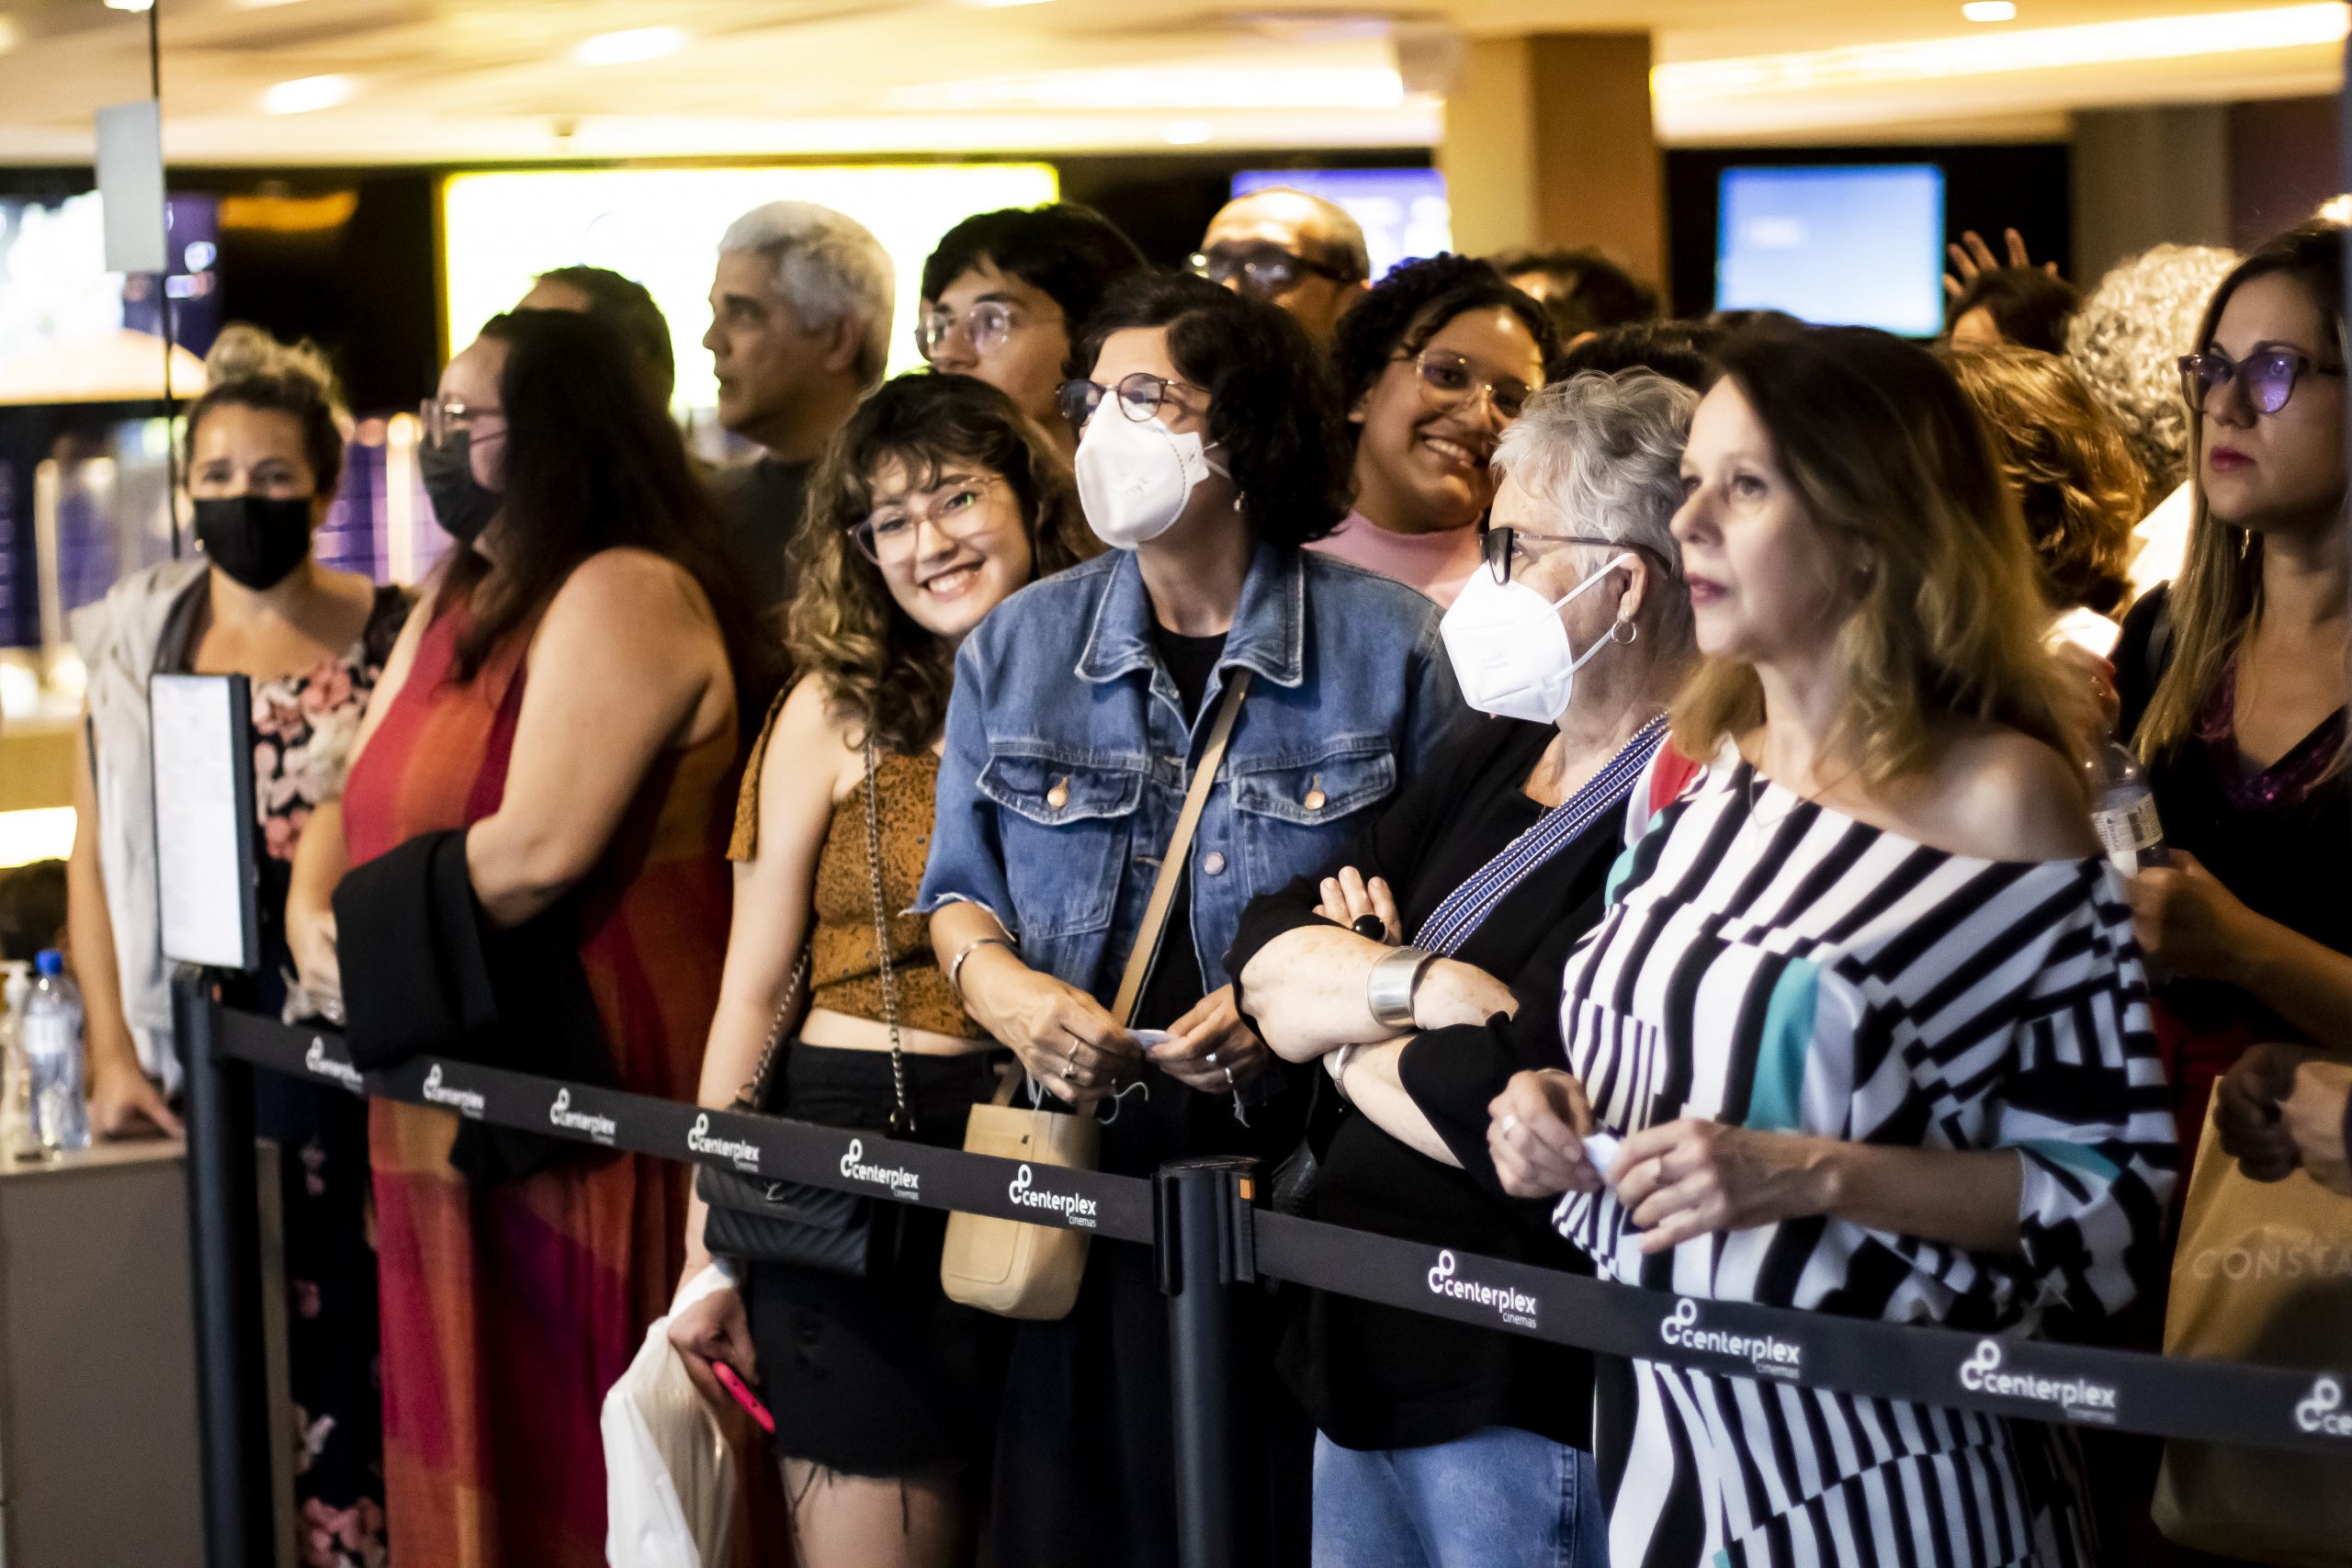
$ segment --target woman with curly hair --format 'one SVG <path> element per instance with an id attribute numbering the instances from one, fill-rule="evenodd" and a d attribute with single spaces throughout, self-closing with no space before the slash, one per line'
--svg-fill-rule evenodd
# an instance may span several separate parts
<path id="1" fill-rule="evenodd" d="M 1479 524 L 1492 502 L 1497 483 L 1489 465 L 1501 433 L 1517 416 L 1560 346 L 1545 307 L 1513 286 L 1485 259 L 1445 254 L 1393 269 L 1340 323 L 1335 355 L 1354 454 L 1355 510 L 1317 548 L 1419 589 L 1448 607 L 1480 560 Z"/>
<path id="2" fill-rule="evenodd" d="M 700 1103 L 724 1108 L 753 1075 L 805 949 L 807 1009 L 781 1065 L 781 1113 L 960 1147 L 969 1109 L 989 1096 L 994 1046 L 950 989 L 922 919 L 905 916 L 929 848 L 941 738 L 958 645 L 990 611 L 1023 585 L 1091 553 L 1066 464 L 1046 434 L 995 387 L 967 377 L 918 371 L 888 382 L 860 406 L 824 457 L 790 548 L 799 591 L 786 625 L 797 683 L 779 702 L 747 770 L 729 854 L 738 863 L 727 960 L 700 1083 Z M 786 1265 L 763 1265 L 673 1316 L 671 1337 L 712 1397 L 711 1359 L 765 1382 L 801 1564 L 815 1568 L 967 1562 L 978 1496 L 973 1480 L 993 1438 L 1004 1348 L 995 1319 L 946 1301 L 938 1280 L 944 1214 L 894 1208 L 888 1261 L 863 1280 Z M 699 1197 L 690 1216 L 685 1281 L 710 1264 Z M 888 952 L 877 947 L 877 895 L 888 913 Z"/>
<path id="3" fill-rule="evenodd" d="M 1944 359 L 1986 424 L 2004 478 L 2018 499 L 2039 564 L 2043 595 L 2053 615 L 2052 636 L 2104 660 L 2120 635 L 2119 616 L 2128 598 L 2132 528 L 2146 509 L 2143 476 L 2119 428 L 2093 397 L 2078 372 L 2057 355 L 2005 343 L 1950 347 Z"/>
<path id="4" fill-rule="evenodd" d="M 1346 512 L 1346 454 L 1321 365 L 1292 316 L 1201 277 L 1136 276 L 1114 290 L 1080 344 L 1063 405 L 1080 434 L 1076 468 L 1087 523 L 1113 553 L 1019 593 L 966 640 L 957 655 L 930 863 L 917 907 L 971 1017 L 1018 1055 L 1044 1104 L 1085 1114 L 1129 1089 L 1102 1129 L 1102 1167 L 1132 1176 L 1192 1154 L 1278 1157 L 1297 1146 L 1308 1068 L 1284 1069 L 1238 1012 L 1225 955 L 1251 897 L 1323 866 L 1426 760 L 1461 709 L 1431 604 L 1405 586 L 1302 549 Z M 1006 1568 L 1173 1563 L 1169 1321 L 1145 1252 L 1095 1248 L 1069 1317 L 1018 1325 L 997 1458 L 995 1561 Z M 1235 1472 L 1254 1478 L 1243 1511 L 1303 1535 L 1309 1438 L 1303 1416 L 1271 1404 L 1251 1411 Z M 1157 946 L 1145 911 L 1214 730 L 1229 736 L 1222 767 L 1210 766 L 1190 851 L 1173 864 Z M 1243 1341 L 1247 1398 L 1261 1400 L 1272 1384 L 1270 1324 L 1258 1320 Z M 1272 1556 L 1255 1528 L 1236 1568 Z"/>

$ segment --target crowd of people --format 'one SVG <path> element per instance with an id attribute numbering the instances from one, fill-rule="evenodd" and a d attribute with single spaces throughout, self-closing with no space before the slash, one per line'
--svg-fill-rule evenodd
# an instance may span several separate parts
<path id="1" fill-rule="evenodd" d="M 417 452 L 451 557 L 413 596 L 323 569 L 311 550 L 342 453 L 332 377 L 303 353 L 232 333 L 186 427 L 199 557 L 126 580 L 78 628 L 91 674 L 71 889 L 98 1122 L 172 1131 L 178 1074 L 156 933 L 144 677 L 172 669 L 252 678 L 266 958 L 243 1004 L 344 1022 L 363 1066 L 424 1050 L 954 1147 L 991 1101 L 1093 1120 L 1102 1169 L 1139 1175 L 1184 1155 L 1254 1156 L 1303 1213 L 1380 1234 L 1716 1300 L 2156 1348 L 2182 1184 L 2213 1103 L 2228 1159 L 2351 1192 L 2352 879 L 2343 229 L 2314 220 L 2245 256 L 2160 246 L 2080 295 L 2024 248 L 1955 247 L 1949 331 L 1938 344 L 1763 315 L 1679 321 L 1600 254 L 1436 255 L 1377 277 L 1344 210 L 1282 189 L 1234 201 L 1174 270 L 1077 205 L 983 213 L 953 227 L 922 268 L 919 371 L 888 379 L 892 265 L 855 220 L 801 202 L 745 213 L 721 241 L 709 302 L 720 419 L 757 457 L 703 470 L 669 422 L 670 334 L 641 287 L 590 266 L 552 271 L 447 363 Z M 268 1114 L 282 1156 L 306 1562 L 585 1565 L 605 1558 L 599 1405 L 656 1316 L 715 1404 L 722 1369 L 764 1399 L 787 1519 L 749 1548 L 819 1568 L 1174 1562 L 1168 1323 L 1145 1253 L 1097 1246 L 1066 1314 L 1014 1322 L 949 1299 L 940 1213 L 884 1204 L 854 1258 L 730 1255 L 725 1208 L 672 1163 L 489 1132 L 443 1110 L 283 1089 Z M 1239 1326 L 1243 1562 L 1328 1565 L 2077 1564 L 2193 1558 L 2147 1531 L 2153 1447 L 2076 1447 L 2059 1428 L 1590 1353 L 1315 1291 L 1250 1298 Z M 2091 771 L 2118 739 L 2153 786 L 2170 863 L 2101 840 Z"/>

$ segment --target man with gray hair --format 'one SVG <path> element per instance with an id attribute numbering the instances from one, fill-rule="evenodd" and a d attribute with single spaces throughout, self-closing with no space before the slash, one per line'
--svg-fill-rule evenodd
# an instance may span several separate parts
<path id="1" fill-rule="evenodd" d="M 882 379 L 892 323 L 893 268 L 888 254 L 865 228 L 837 211 L 802 201 L 775 201 L 752 209 L 732 222 L 722 238 L 709 300 L 713 321 L 702 342 L 712 352 L 721 425 L 763 448 L 756 461 L 720 474 L 715 485 L 756 598 L 763 607 L 779 608 L 792 597 L 785 553 L 814 462 L 864 395 Z"/>
<path id="2" fill-rule="evenodd" d="M 1363 297 L 1369 285 L 1370 257 L 1361 226 L 1343 209 L 1328 199 L 1287 187 L 1268 187 L 1235 198 L 1219 210 L 1209 225 L 1190 269 L 1227 288 L 1275 303 L 1297 320 L 1319 350 L 1329 349 L 1339 320 Z"/>

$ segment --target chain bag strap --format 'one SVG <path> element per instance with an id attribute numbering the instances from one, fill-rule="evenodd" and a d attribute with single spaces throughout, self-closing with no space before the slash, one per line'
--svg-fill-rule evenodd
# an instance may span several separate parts
<path id="1" fill-rule="evenodd" d="M 696 1190 L 707 1205 L 704 1243 L 711 1253 L 750 1262 L 790 1265 L 859 1279 L 867 1277 L 876 1264 L 880 1228 L 875 1199 L 797 1181 L 776 1181 L 705 1165 L 697 1169 Z M 877 754 L 869 720 L 864 781 L 867 852 L 887 1023 L 890 1029 L 894 1108 L 888 1126 L 892 1136 L 912 1130 L 913 1122 L 905 1093 L 897 990 L 884 912 L 878 818 Z M 767 1113 L 774 1095 L 776 1065 L 785 1059 L 792 1023 L 804 1002 L 812 964 L 813 931 L 775 1015 L 759 1068 L 737 1109 Z"/>

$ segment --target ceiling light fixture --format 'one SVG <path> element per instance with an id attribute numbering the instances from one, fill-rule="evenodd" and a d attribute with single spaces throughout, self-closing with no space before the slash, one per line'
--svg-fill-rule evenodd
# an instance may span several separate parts
<path id="1" fill-rule="evenodd" d="M 1669 100 L 1694 101 L 2050 69 L 2075 68 L 2199 56 L 2339 45 L 2352 30 L 2352 8 L 2335 0 L 2267 9 L 2150 18 L 1829 49 L 1818 51 L 1662 64 L 1652 73 L 1653 95 Z"/>
<path id="2" fill-rule="evenodd" d="M 123 12 L 135 13 L 143 13 L 151 11 L 154 0 L 103 0 L 107 8 Z"/>
<path id="3" fill-rule="evenodd" d="M 354 79 L 343 74 L 324 74 L 281 82 L 266 89 L 261 104 L 266 113 L 277 117 L 313 112 L 337 107 L 348 101 L 356 90 Z"/>
<path id="4" fill-rule="evenodd" d="M 1034 73 L 921 85 L 891 91 L 884 102 L 890 110 L 1005 110 L 1009 109 L 1180 111 L 1256 109 L 1378 109 L 1402 107 L 1406 95 L 1394 68 L 1221 68 L 1183 66 L 1089 69 Z"/>
<path id="5" fill-rule="evenodd" d="M 1207 143 L 1212 138 L 1212 128 L 1207 121 L 1196 119 L 1170 120 L 1163 129 L 1162 138 L 1170 146 L 1196 146 Z"/>
<path id="6" fill-rule="evenodd" d="M 610 66 L 642 62 L 675 54 L 684 48 L 688 37 L 683 29 L 673 27 L 649 27 L 605 33 L 583 39 L 572 51 L 575 62 L 587 66 Z"/>
<path id="7" fill-rule="evenodd" d="M 1050 0 L 959 0 L 960 4 L 968 8 L 982 9 L 994 9 L 1013 8 L 1048 3 Z"/>
<path id="8" fill-rule="evenodd" d="M 2018 9 L 2014 0 L 1968 0 L 1962 7 L 1962 17 L 1973 23 L 1998 23 L 2015 20 Z"/>

